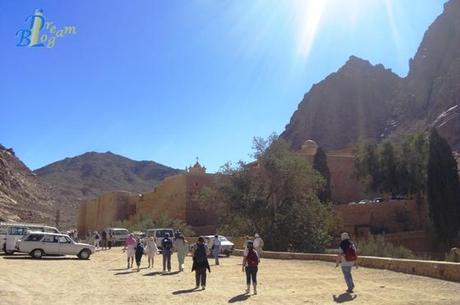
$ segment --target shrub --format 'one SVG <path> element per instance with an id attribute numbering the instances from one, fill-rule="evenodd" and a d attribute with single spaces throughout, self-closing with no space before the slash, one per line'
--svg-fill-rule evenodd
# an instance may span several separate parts
<path id="1" fill-rule="evenodd" d="M 372 236 L 366 240 L 361 240 L 357 242 L 358 251 L 359 255 L 371 256 L 386 257 L 396 258 L 415 259 L 417 258 L 413 252 L 407 248 L 400 246 L 396 246 L 392 244 L 385 241 L 383 236 Z"/>

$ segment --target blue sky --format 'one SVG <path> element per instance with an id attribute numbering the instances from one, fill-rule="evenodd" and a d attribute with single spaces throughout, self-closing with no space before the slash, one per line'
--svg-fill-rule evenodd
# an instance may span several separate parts
<path id="1" fill-rule="evenodd" d="M 1 77 L 0 90 L 1 144 L 14 148 L 18 157 L 33 169 L 64 158 L 75 156 L 88 151 L 110 151 L 137 160 L 152 160 L 180 169 L 194 162 L 196 156 L 213 172 L 227 161 L 249 160 L 253 136 L 266 137 L 273 132 L 281 133 L 306 92 L 316 83 L 343 65 L 350 55 L 356 55 L 374 64 L 381 63 L 403 77 L 408 73 L 408 59 L 414 55 L 426 29 L 442 11 L 444 0 L 378 0 L 212 0 L 170 0 L 92 1 L 86 0 L 14 1 L 0 0 Z M 74 24 L 77 34 L 57 39 L 54 48 L 37 48 L 17 47 L 16 31 L 27 28 L 25 20 L 36 9 L 43 9 L 45 18 L 60 27 Z"/>

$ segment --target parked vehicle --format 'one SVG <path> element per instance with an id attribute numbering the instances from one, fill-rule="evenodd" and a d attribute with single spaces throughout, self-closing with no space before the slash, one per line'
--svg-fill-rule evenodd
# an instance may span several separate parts
<path id="1" fill-rule="evenodd" d="M 358 204 L 366 204 L 370 203 L 370 200 L 366 199 L 364 199 L 360 201 L 359 200 Z"/>
<path id="2" fill-rule="evenodd" d="M 146 233 L 138 231 L 137 231 L 133 232 L 133 234 L 134 236 L 142 241 L 146 236 Z"/>
<path id="3" fill-rule="evenodd" d="M 39 232 L 32 231 L 22 239 L 18 241 L 16 248 L 18 252 L 26 253 L 30 254 L 34 258 L 40 258 L 46 255 L 77 255 L 78 258 L 83 259 L 89 259 L 90 256 L 95 253 L 95 246 L 83 243 L 77 243 L 71 239 L 68 235 L 55 233 Z"/>
<path id="4" fill-rule="evenodd" d="M 373 200 L 373 203 L 383 203 L 384 202 L 384 198 L 380 197 L 376 198 Z"/>
<path id="5" fill-rule="evenodd" d="M 234 243 L 233 243 L 226 238 L 225 236 L 219 235 L 218 234 L 218 238 L 221 243 L 220 253 L 226 255 L 227 257 L 231 255 L 234 249 Z M 205 238 L 208 242 L 208 246 L 211 251 L 212 245 L 213 243 L 215 238 L 214 235 L 207 235 L 209 236 L 205 236 Z"/>
<path id="6" fill-rule="evenodd" d="M 35 231 L 56 233 L 60 233 L 57 228 L 48 226 L 41 224 L 14 223 L 9 223 L 3 222 L 0 225 L 0 236 L 1 248 L 5 253 L 9 255 L 14 254 L 16 248 L 16 244 L 19 239 L 26 235 L 31 231 Z"/>
<path id="7" fill-rule="evenodd" d="M 174 237 L 174 229 L 170 228 L 158 228 L 156 229 L 148 229 L 146 234 L 148 238 L 149 237 L 153 236 L 157 245 L 160 250 L 162 249 L 161 242 L 162 240 L 166 235 L 167 232 L 172 240 Z"/>
<path id="8" fill-rule="evenodd" d="M 128 230 L 124 228 L 109 228 L 106 230 L 107 234 L 112 234 L 112 244 L 116 246 L 117 245 L 123 245 L 126 241 L 128 239 L 129 235 L 130 234 Z"/>

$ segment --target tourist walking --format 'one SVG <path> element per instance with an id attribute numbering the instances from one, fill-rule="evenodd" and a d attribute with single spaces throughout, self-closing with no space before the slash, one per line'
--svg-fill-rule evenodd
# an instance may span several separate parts
<path id="1" fill-rule="evenodd" d="M 247 286 L 246 293 L 250 293 L 251 280 L 252 281 L 254 294 L 257 295 L 257 279 L 258 265 L 260 261 L 259 256 L 257 252 L 254 248 L 254 241 L 248 241 L 247 245 L 247 249 L 244 253 L 242 265 L 242 271 L 246 273 L 246 282 Z"/>
<path id="2" fill-rule="evenodd" d="M 221 242 L 219 239 L 217 233 L 214 237 L 213 241 L 212 239 L 212 244 L 211 251 L 212 249 L 212 254 L 215 260 L 215 265 L 219 265 L 219 257 L 221 249 Z"/>
<path id="3" fill-rule="evenodd" d="M 135 238 L 133 234 L 131 233 L 127 239 L 125 243 L 125 249 L 127 253 L 127 267 L 128 269 L 133 267 L 133 264 L 135 252 L 135 248 L 137 243 Z"/>
<path id="4" fill-rule="evenodd" d="M 196 285 L 195 289 L 197 289 L 201 286 L 203 291 L 205 290 L 206 284 L 206 279 L 207 275 L 206 273 L 206 269 L 211 272 L 209 264 L 207 257 L 209 254 L 209 249 L 205 243 L 203 237 L 199 237 L 196 244 L 193 248 L 193 259 L 192 272 L 195 271 L 195 275 Z"/>
<path id="5" fill-rule="evenodd" d="M 100 246 L 100 235 L 97 230 L 96 232 L 95 230 L 94 235 L 94 244 L 97 250 Z"/>
<path id="6" fill-rule="evenodd" d="M 111 249 L 113 240 L 113 236 L 111 231 L 109 231 L 107 239 L 108 247 L 109 251 Z"/>
<path id="7" fill-rule="evenodd" d="M 137 239 L 135 249 L 135 257 L 137 268 L 138 273 L 140 270 L 140 268 L 142 257 L 144 254 L 144 246 L 140 239 L 138 237 Z"/>
<path id="8" fill-rule="evenodd" d="M 351 270 L 354 265 L 357 269 L 358 267 L 357 261 L 356 248 L 350 237 L 348 233 L 345 232 L 341 234 L 341 241 L 338 250 L 338 255 L 336 261 L 336 267 L 338 267 L 340 262 L 341 267 L 347 287 L 347 292 L 352 293 L 355 287 L 352 276 Z"/>
<path id="9" fill-rule="evenodd" d="M 166 268 L 169 273 L 171 270 L 171 255 L 173 251 L 173 243 L 170 237 L 169 233 L 166 233 L 161 243 L 162 248 L 163 262 L 163 272 L 166 272 Z"/>
<path id="10" fill-rule="evenodd" d="M 174 248 L 177 252 L 178 261 L 179 267 L 179 272 L 183 272 L 184 268 L 185 258 L 188 252 L 188 244 L 184 237 L 181 233 L 179 233 L 176 238 L 174 242 Z"/>
<path id="11" fill-rule="evenodd" d="M 263 256 L 262 255 L 264 243 L 263 239 L 262 239 L 258 233 L 256 233 L 255 236 L 255 238 L 253 242 L 253 246 L 254 248 L 257 252 L 259 256 L 259 258 Z"/>
<path id="12" fill-rule="evenodd" d="M 104 229 L 101 234 L 101 245 L 103 250 L 106 250 L 107 248 L 107 233 Z"/>
<path id="13" fill-rule="evenodd" d="M 153 236 L 152 236 L 147 239 L 146 240 L 146 251 L 148 258 L 148 268 L 153 268 L 154 264 L 154 259 L 158 252 L 158 248 L 156 244 L 155 240 Z"/>

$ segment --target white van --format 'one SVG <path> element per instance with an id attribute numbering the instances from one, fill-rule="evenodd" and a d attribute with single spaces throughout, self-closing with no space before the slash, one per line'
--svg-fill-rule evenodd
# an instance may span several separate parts
<path id="1" fill-rule="evenodd" d="M 171 228 L 158 228 L 156 229 L 148 229 L 147 232 L 147 237 L 149 237 L 153 236 L 157 245 L 157 246 L 160 250 L 162 247 L 161 243 L 163 238 L 165 237 L 168 232 L 170 239 L 173 240 L 174 240 L 174 230 Z"/>
<path id="2" fill-rule="evenodd" d="M 112 245 L 116 246 L 117 245 L 124 245 L 130 234 L 128 230 L 124 228 L 107 228 L 106 233 L 107 231 L 107 237 L 111 232 L 112 236 Z"/>
<path id="3" fill-rule="evenodd" d="M 45 232 L 52 233 L 60 233 L 58 229 L 54 227 L 47 226 L 43 224 L 38 224 L 16 223 L 8 223 L 0 222 L 0 236 L 1 248 L 5 253 L 10 255 L 14 253 L 16 249 L 16 242 L 31 231 Z"/>

